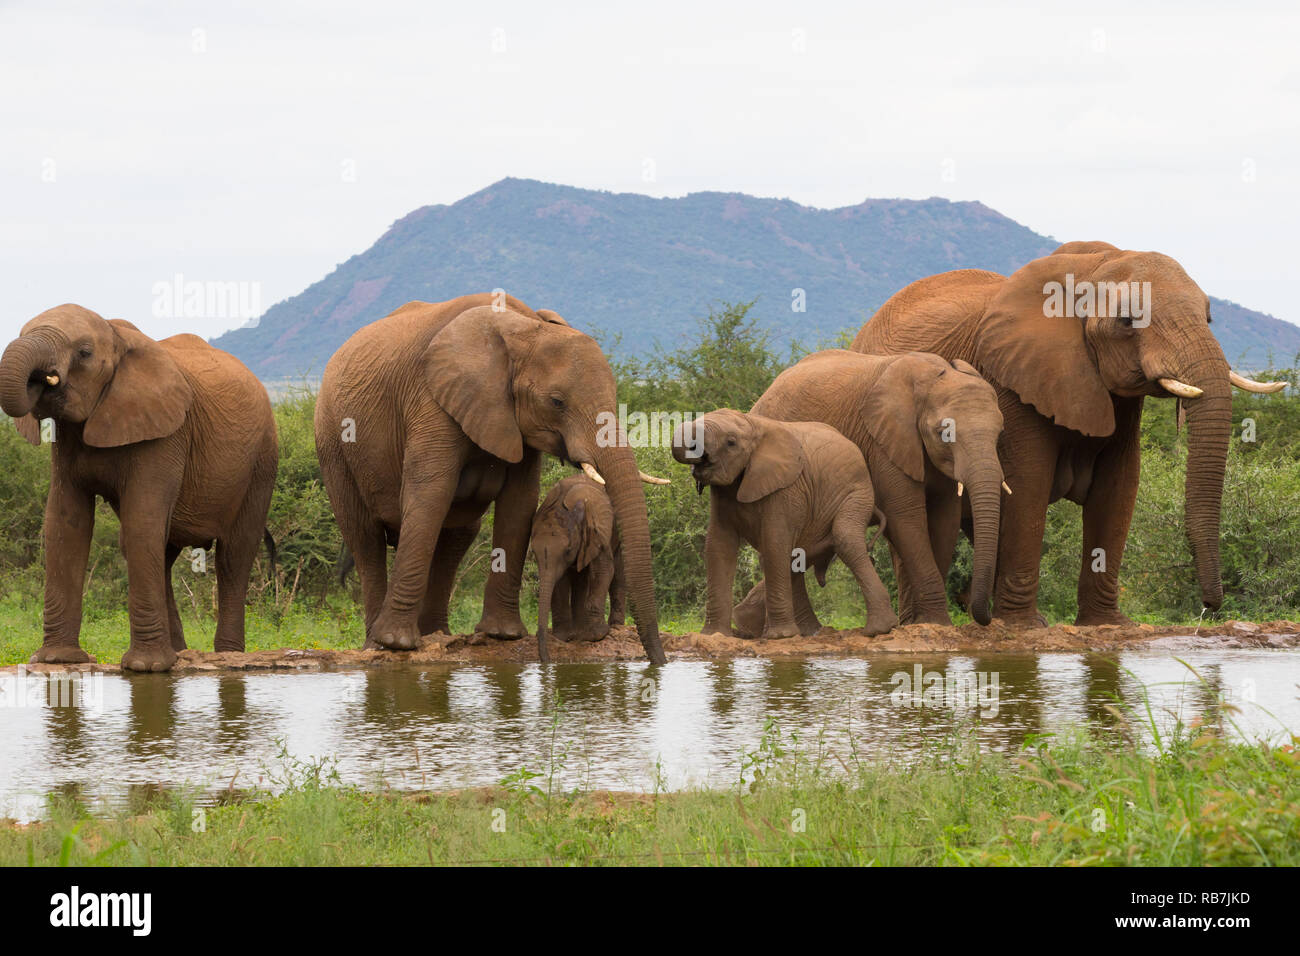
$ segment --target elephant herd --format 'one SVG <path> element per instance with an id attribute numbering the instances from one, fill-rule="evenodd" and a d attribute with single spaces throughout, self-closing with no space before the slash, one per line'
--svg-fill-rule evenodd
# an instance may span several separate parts
<path id="1" fill-rule="evenodd" d="M 846 349 L 813 353 L 781 373 L 749 412 L 723 408 L 685 421 L 673 435 L 673 455 L 709 493 L 707 630 L 777 639 L 818 629 L 803 581 L 806 567 L 821 576 L 835 555 L 851 569 L 865 597 L 867 633 L 883 633 L 899 622 L 949 621 L 944 580 L 963 526 L 975 547 L 969 610 L 977 622 L 1039 623 L 1036 595 L 1047 508 L 1063 496 L 1083 507 L 1083 549 L 1078 585 L 1078 624 L 1121 623 L 1117 578 L 1138 487 L 1140 409 L 1146 396 L 1176 399 L 1189 427 L 1185 524 L 1204 603 L 1213 610 L 1222 602 L 1217 527 L 1231 423 L 1231 387 L 1271 393 L 1284 385 L 1251 381 L 1232 371 L 1210 330 L 1209 300 L 1173 258 L 1076 241 L 1006 276 L 969 268 L 920 279 L 889 298 Z M 664 481 L 641 473 L 624 435 L 605 429 L 618 407 L 614 376 L 597 343 L 554 313 L 501 294 L 479 294 L 439 303 L 411 302 L 357 332 L 330 358 L 314 410 L 316 443 L 324 483 L 362 584 L 367 648 L 410 649 L 423 634 L 448 630 L 448 608 L 458 567 L 493 504 L 492 561 L 476 631 L 507 640 L 528 635 L 518 607 L 522 573 L 530 549 L 539 565 L 539 655 L 548 661 L 547 638 L 599 640 L 629 605 L 648 659 L 663 664 L 643 482 Z M 43 642 L 32 662 L 80 662 L 81 598 L 98 495 L 118 513 L 129 581 L 130 647 L 121 659 L 124 670 L 167 671 L 185 644 L 169 571 L 183 548 L 215 546 L 218 595 L 217 650 L 242 650 L 248 574 L 264 537 L 278 454 L 273 414 L 265 389 L 239 361 L 189 334 L 153 341 L 129 323 L 64 304 L 30 320 L 0 358 L 0 405 L 28 441 L 52 443 L 52 475 L 44 522 L 46 564 Z M 869 557 L 869 524 L 878 524 L 891 547 L 898 585 L 897 615 Z M 731 594 L 740 541 L 757 547 L 765 579 L 735 608 Z M 538 502 L 544 453 L 581 468 Z"/>

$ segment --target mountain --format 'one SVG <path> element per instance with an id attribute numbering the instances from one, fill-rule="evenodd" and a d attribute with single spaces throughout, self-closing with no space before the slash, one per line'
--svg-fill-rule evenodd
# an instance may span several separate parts
<path id="1" fill-rule="evenodd" d="M 698 192 L 676 200 L 610 193 L 508 178 L 450 205 L 423 206 L 396 222 L 370 249 L 347 260 L 302 293 L 270 307 L 256 327 L 232 330 L 213 342 L 237 356 L 264 380 L 319 375 L 331 355 L 354 331 L 410 300 L 440 301 L 466 293 L 501 288 L 537 308 L 554 309 L 579 328 L 596 333 L 608 350 L 628 354 L 660 344 L 674 348 L 695 331 L 695 323 L 713 304 L 759 299 L 754 311 L 771 329 L 775 342 L 826 343 L 844 329 L 856 330 L 891 294 L 917 278 L 955 268 L 976 267 L 1007 273 L 1055 248 L 1059 241 L 1037 234 L 980 203 L 927 200 L 870 199 L 854 206 L 825 210 L 735 193 Z M 1270 355 L 1287 364 L 1300 350 L 1300 327 L 1222 300 L 1212 301 L 1213 328 L 1230 360 L 1245 367 L 1267 364 Z M 805 312 L 791 310 L 796 288 L 804 291 Z"/>

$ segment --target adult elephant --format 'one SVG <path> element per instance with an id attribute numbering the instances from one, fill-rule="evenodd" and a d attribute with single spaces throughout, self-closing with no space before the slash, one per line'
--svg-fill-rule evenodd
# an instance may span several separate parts
<path id="1" fill-rule="evenodd" d="M 1014 623 L 1042 623 L 1036 604 L 1042 543 L 1048 505 L 1062 496 L 1083 506 L 1083 538 L 1076 624 L 1130 623 L 1118 608 L 1118 574 L 1139 483 L 1139 428 L 1144 397 L 1175 397 L 1185 404 L 1189 441 L 1185 498 L 1186 526 L 1205 607 L 1217 609 L 1222 598 L 1218 539 L 1222 486 L 1231 427 L 1231 385 L 1262 393 L 1284 386 L 1253 382 L 1232 372 L 1211 330 L 1208 298 L 1175 260 L 1159 253 L 1126 251 L 1104 242 L 1073 242 L 1007 276 L 981 270 L 959 270 L 919 280 L 892 296 L 859 331 L 852 349 L 870 353 L 929 351 L 972 363 L 996 389 L 1005 423 L 998 454 L 1014 495 L 1003 503 L 994 614 Z"/>
<path id="2" fill-rule="evenodd" d="M 279 458 L 274 418 L 265 388 L 240 361 L 188 333 L 155 342 L 126 320 L 106 320 L 81 306 L 63 304 L 30 320 L 0 358 L 0 405 L 31 444 L 41 443 L 40 420 L 53 418 L 51 482 L 44 523 L 46 566 L 43 644 L 31 662 L 84 662 L 91 659 L 79 646 L 83 586 L 93 527 L 96 495 L 104 498 L 119 516 L 129 583 L 130 646 L 120 661 L 124 670 L 167 671 L 186 644 L 171 584 L 171 568 L 182 548 L 216 546 L 218 609 L 215 649 L 244 650 L 244 606 L 252 564 L 262 540 Z"/>
<path id="3" fill-rule="evenodd" d="M 445 625 L 453 575 L 488 505 L 495 503 L 492 567 L 476 632 L 513 640 L 528 634 L 519 614 L 518 596 L 533 514 L 537 506 L 542 452 L 581 466 L 605 482 L 622 537 L 628 593 L 642 645 L 652 662 L 665 663 L 657 625 L 646 505 L 633 452 L 616 430 L 617 402 L 614 377 L 598 345 L 550 310 L 533 310 L 513 297 L 479 293 L 439 303 L 411 302 L 351 336 L 326 365 L 315 413 L 316 444 L 324 480 L 345 542 L 355 560 L 364 595 L 367 647 L 414 648 L 421 634 Z M 390 579 L 387 568 L 387 544 L 397 546 Z"/>
<path id="4" fill-rule="evenodd" d="M 951 623 L 944 583 L 960 528 L 963 490 L 971 512 L 974 551 L 969 610 L 977 622 L 987 625 L 997 552 L 1000 508 L 1004 483 L 996 449 L 1003 425 L 995 391 L 969 364 L 926 353 L 882 356 L 837 349 L 812 353 L 781 373 L 752 407 L 752 413 L 787 422 L 818 421 L 831 426 L 858 445 L 868 465 L 875 494 L 875 506 L 885 517 L 884 528 L 895 558 L 899 593 L 898 610 L 901 623 Z M 749 633 L 762 626 L 761 594 L 752 592 L 735 611 L 736 623 Z M 796 581 L 796 604 L 802 611 L 800 622 L 803 633 L 815 633 L 819 625 Z"/>

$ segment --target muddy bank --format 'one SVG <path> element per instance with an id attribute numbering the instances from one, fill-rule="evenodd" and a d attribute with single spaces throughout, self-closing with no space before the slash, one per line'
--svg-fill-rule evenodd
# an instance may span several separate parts
<path id="1" fill-rule="evenodd" d="M 1009 627 L 996 620 L 988 627 L 970 624 L 959 627 L 923 624 L 902 626 L 880 637 L 868 637 L 855 630 L 837 631 L 825 627 L 817 636 L 765 641 L 696 633 L 662 636 L 669 660 L 707 660 L 737 658 L 804 658 L 890 654 L 959 653 L 1108 652 L 1143 648 L 1170 652 L 1198 648 L 1300 648 L 1300 622 L 1280 621 L 1257 623 L 1230 621 L 1202 628 L 1148 625 L 1081 627 L 1069 625 L 1026 629 Z M 477 635 L 431 634 L 414 651 L 285 649 L 241 653 L 189 650 L 182 652 L 172 673 L 254 670 L 316 670 L 456 662 L 537 662 L 536 640 L 500 641 Z M 617 628 L 604 640 L 595 644 L 551 642 L 553 660 L 560 663 L 645 660 L 634 628 Z M 118 672 L 116 664 L 24 665 L 29 672 L 76 670 Z"/>

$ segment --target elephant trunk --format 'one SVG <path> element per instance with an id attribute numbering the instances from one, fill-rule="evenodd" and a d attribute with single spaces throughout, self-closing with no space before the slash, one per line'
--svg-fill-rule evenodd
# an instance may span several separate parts
<path id="1" fill-rule="evenodd" d="M 57 354 L 52 344 L 42 336 L 26 335 L 11 342 L 0 358 L 0 406 L 8 416 L 16 419 L 29 414 L 43 392 L 45 384 L 37 373 L 52 370 L 57 360 Z"/>
<path id="2" fill-rule="evenodd" d="M 1180 370 L 1180 380 L 1202 389 L 1201 396 L 1185 401 L 1188 430 L 1188 450 L 1185 485 L 1185 529 L 1192 551 L 1204 606 L 1216 611 L 1222 602 L 1219 536 L 1222 493 L 1228 447 L 1231 435 L 1231 391 L 1227 363 L 1221 354 L 1207 356 Z"/>
<path id="3" fill-rule="evenodd" d="M 973 532 L 973 564 L 969 603 L 969 611 L 976 622 L 986 626 L 991 620 L 989 605 L 996 569 L 999 534 L 1002 474 L 995 462 L 971 470 L 966 486 L 970 498 Z"/>
<path id="4" fill-rule="evenodd" d="M 663 665 L 666 661 L 659 634 L 652 571 L 652 556 L 646 503 L 639 472 L 632 449 L 623 444 L 599 449 L 596 454 L 596 465 L 606 482 L 606 491 L 611 501 L 621 539 L 627 594 L 630 599 L 634 620 L 642 643 L 650 662 Z"/>
<path id="5" fill-rule="evenodd" d="M 554 588 L 561 574 L 560 562 L 549 558 L 541 558 L 542 565 L 539 569 L 538 620 L 537 635 L 539 659 L 542 663 L 550 663 L 550 658 L 547 639 Z"/>

